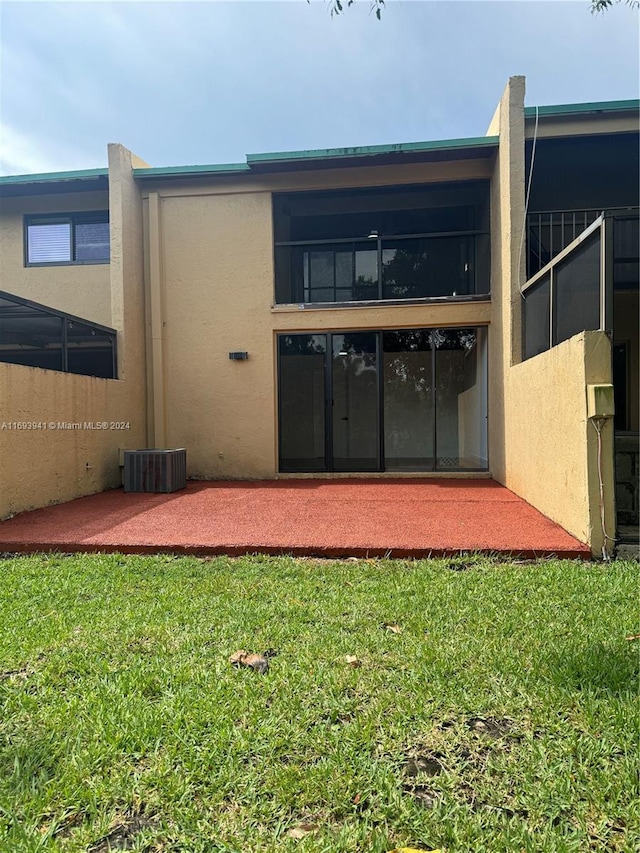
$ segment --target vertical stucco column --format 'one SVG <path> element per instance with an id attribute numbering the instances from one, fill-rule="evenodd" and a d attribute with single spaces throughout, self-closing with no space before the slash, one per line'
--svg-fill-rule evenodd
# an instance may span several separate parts
<path id="1" fill-rule="evenodd" d="M 492 475 L 501 482 L 506 482 L 508 458 L 505 400 L 508 390 L 508 373 L 511 365 L 521 360 L 521 322 L 520 289 L 524 280 L 524 254 L 522 243 L 525 209 L 524 108 L 525 80 L 523 76 L 510 77 L 490 126 L 490 133 L 499 135 L 499 144 L 491 186 L 492 316 L 490 334 L 489 383 L 490 405 L 489 422 L 490 463 Z"/>
<path id="2" fill-rule="evenodd" d="M 118 378 L 129 383 L 128 393 L 136 418 L 126 437 L 126 447 L 140 447 L 146 444 L 146 384 L 145 317 L 142 204 L 140 191 L 133 176 L 132 167 L 144 164 L 120 144 L 108 144 L 111 259 L 110 268 L 111 305 L 112 324 L 118 334 Z"/>
<path id="3" fill-rule="evenodd" d="M 162 261 L 161 210 L 161 200 L 157 192 L 152 192 L 148 198 L 148 285 L 149 307 L 148 314 L 151 334 L 150 361 L 148 374 L 151 397 L 151 403 L 149 431 L 150 446 L 163 449 L 167 444 L 166 376 L 164 360 L 164 305 Z"/>

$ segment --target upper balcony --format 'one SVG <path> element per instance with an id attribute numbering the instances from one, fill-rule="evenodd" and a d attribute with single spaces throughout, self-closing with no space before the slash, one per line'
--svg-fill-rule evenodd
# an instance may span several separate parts
<path id="1" fill-rule="evenodd" d="M 274 196 L 276 304 L 329 305 L 394 303 L 486 299 L 490 290 L 489 182 L 476 181 L 450 185 L 386 188 L 335 192 L 282 194 Z"/>

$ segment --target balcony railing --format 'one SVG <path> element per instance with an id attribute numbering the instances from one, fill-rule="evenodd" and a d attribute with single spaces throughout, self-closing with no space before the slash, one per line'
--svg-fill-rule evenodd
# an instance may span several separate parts
<path id="1" fill-rule="evenodd" d="M 276 303 L 281 304 L 310 304 L 433 299 L 468 298 L 487 295 L 489 291 L 489 236 L 486 232 L 469 231 L 385 236 L 374 232 L 367 237 L 342 239 L 277 243 L 275 249 L 276 271 Z"/>
<path id="2" fill-rule="evenodd" d="M 529 213 L 527 217 L 527 280 L 534 276 L 556 256 L 567 247 L 588 227 L 598 218 L 602 210 L 570 210 L 568 211 L 550 211 Z"/>

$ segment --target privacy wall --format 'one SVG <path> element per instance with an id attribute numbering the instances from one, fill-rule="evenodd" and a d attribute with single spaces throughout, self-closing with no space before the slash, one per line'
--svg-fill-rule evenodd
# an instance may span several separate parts
<path id="1" fill-rule="evenodd" d="M 119 449 L 145 446 L 146 424 L 141 415 L 141 408 L 130 383 L 4 363 L 0 363 L 0 520 L 22 511 L 65 501 L 120 485 Z"/>

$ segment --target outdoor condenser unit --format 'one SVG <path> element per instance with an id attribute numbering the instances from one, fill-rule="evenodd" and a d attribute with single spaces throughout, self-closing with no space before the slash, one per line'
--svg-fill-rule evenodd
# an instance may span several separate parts
<path id="1" fill-rule="evenodd" d="M 186 488 L 186 448 L 178 449 L 155 449 L 125 450 L 124 455 L 124 492 L 134 492 L 168 493 Z"/>

